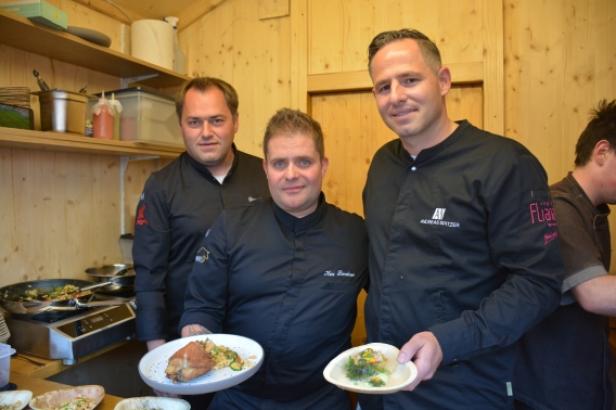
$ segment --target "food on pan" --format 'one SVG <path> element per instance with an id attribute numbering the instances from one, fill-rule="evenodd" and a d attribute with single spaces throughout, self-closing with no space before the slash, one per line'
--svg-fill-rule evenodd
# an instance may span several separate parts
<path id="1" fill-rule="evenodd" d="M 57 300 L 61 301 L 70 299 L 79 291 L 79 287 L 71 284 L 67 284 L 65 285 L 56 287 L 52 289 L 34 288 L 29 289 L 25 290 L 19 301 L 32 301 L 39 300 L 37 301 Z"/>
<path id="2" fill-rule="evenodd" d="M 240 356 L 233 350 L 221 345 L 217 345 L 207 338 L 205 341 L 192 341 L 174 353 L 169 360 L 167 367 L 165 371 L 167 377 L 175 382 L 185 382 L 207 373 L 213 369 L 221 369 L 228 366 L 231 370 L 238 371 L 244 369 L 244 363 Z"/>
<path id="3" fill-rule="evenodd" d="M 30 403 L 30 407 L 35 410 L 92 410 L 101 402 L 104 396 L 105 392 L 103 387 L 98 385 L 85 385 L 72 388 L 56 390 L 45 393 L 32 399 Z"/>
<path id="4" fill-rule="evenodd" d="M 366 384 L 373 387 L 379 387 L 383 386 L 387 383 L 388 375 L 386 364 L 386 359 L 382 353 L 371 348 L 366 348 L 360 352 L 349 357 L 345 366 L 345 370 L 347 378 L 355 382 L 362 384 Z"/>

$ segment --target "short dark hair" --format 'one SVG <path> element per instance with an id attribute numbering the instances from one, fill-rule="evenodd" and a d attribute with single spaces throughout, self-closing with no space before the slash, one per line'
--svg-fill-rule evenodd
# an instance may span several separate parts
<path id="1" fill-rule="evenodd" d="M 440 69 L 442 63 L 439 49 L 433 41 L 419 30 L 402 28 L 402 29 L 382 32 L 376 35 L 372 40 L 368 48 L 368 65 L 369 71 L 372 60 L 377 52 L 386 45 L 395 41 L 406 39 L 416 40 L 424 58 L 431 68 L 437 71 Z"/>
<path id="2" fill-rule="evenodd" d="M 185 83 L 176 98 L 176 112 L 180 122 L 186 93 L 191 89 L 195 89 L 201 92 L 204 92 L 213 87 L 218 88 L 223 94 L 227 106 L 232 114 L 233 118 L 237 118 L 239 103 L 239 101 L 237 93 L 233 86 L 221 79 L 212 77 L 195 77 Z"/>
<path id="3" fill-rule="evenodd" d="M 287 108 L 282 108 L 275 113 L 268 122 L 263 139 L 263 147 L 264 157 L 267 158 L 267 150 L 269 141 L 274 135 L 285 134 L 289 135 L 300 132 L 311 136 L 314 142 L 316 150 L 319 154 L 322 160 L 324 157 L 324 140 L 322 130 L 320 124 L 308 115 L 300 111 Z"/>
<path id="4" fill-rule="evenodd" d="M 593 150 L 596 144 L 601 140 L 607 140 L 612 150 L 616 150 L 616 99 L 608 103 L 605 99 L 599 102 L 596 109 L 591 110 L 591 119 L 584 130 L 581 134 L 576 145 L 576 151 L 575 166 L 582 166 L 589 162 Z"/>

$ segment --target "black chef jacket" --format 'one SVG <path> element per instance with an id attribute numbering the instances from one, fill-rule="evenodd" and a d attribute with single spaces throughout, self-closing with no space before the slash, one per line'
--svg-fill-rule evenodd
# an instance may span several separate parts
<path id="1" fill-rule="evenodd" d="M 251 397 L 254 408 L 275 407 L 271 400 L 281 403 L 279 408 L 297 409 L 310 408 L 315 396 L 321 395 L 318 408 L 349 408 L 346 394 L 330 385 L 323 378 L 322 371 L 330 360 L 350 346 L 350 338 L 356 315 L 356 298 L 367 279 L 367 237 L 362 219 L 325 202 L 321 195 L 321 202 L 315 212 L 301 219 L 293 217 L 268 200 L 240 210 L 225 210 L 205 238 L 189 280 L 184 313 L 180 325 L 201 324 L 214 333 L 221 332 L 246 336 L 259 342 L 265 351 L 263 366 L 251 379 L 236 387 L 216 394 L 213 404 L 214 408 L 234 408 L 234 392 L 243 398 Z"/>
<path id="2" fill-rule="evenodd" d="M 559 303 L 562 267 L 552 206 L 544 170 L 536 159 L 519 143 L 478 129 L 466 121 L 461 121 L 458 127 L 447 139 L 433 147 L 422 150 L 413 162 L 398 138 L 386 144 L 376 153 L 371 164 L 364 192 L 364 207 L 370 242 L 370 288 L 365 307 L 369 342 L 385 342 L 401 347 L 413 335 L 422 331 L 432 331 L 440 343 L 444 358 L 433 379 L 422 383 L 413 391 L 384 396 L 360 397 L 362 410 L 381 409 L 505 409 L 512 405 L 513 343 L 530 327 L 557 307 Z"/>
<path id="3" fill-rule="evenodd" d="M 611 352 L 608 336 L 608 318 L 585 310 L 573 298 L 571 290 L 581 283 L 607 274 L 610 266 L 611 250 L 608 217 L 610 211 L 606 203 L 595 207 L 570 173 L 566 178 L 553 185 L 551 189 L 559 225 L 560 239 L 566 275 L 563 285 L 562 306 L 524 336 L 519 347 L 520 359 L 516 367 L 516 398 L 537 410 L 612 410 L 613 397 L 610 379 Z"/>
<path id="4" fill-rule="evenodd" d="M 195 254 L 204 234 L 223 209 L 247 204 L 259 198 L 269 197 L 269 193 L 260 158 L 237 151 L 233 146 L 235 157 L 231 168 L 222 185 L 213 177 L 205 166 L 197 162 L 185 152 L 172 162 L 149 177 L 145 185 L 137 210 L 133 256 L 136 272 L 137 322 L 137 333 L 140 340 L 171 339 L 179 337 L 177 330 L 183 307 L 186 282 L 194 261 Z"/>

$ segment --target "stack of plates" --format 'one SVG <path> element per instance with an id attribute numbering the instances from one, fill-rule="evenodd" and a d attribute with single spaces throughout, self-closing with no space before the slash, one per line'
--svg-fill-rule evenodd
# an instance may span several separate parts
<path id="1" fill-rule="evenodd" d="M 4 316 L 1 311 L 0 314 L 0 343 L 6 343 L 10 337 L 10 332 L 4 318 Z"/>
<path id="2" fill-rule="evenodd" d="M 27 87 L 0 87 L 0 103 L 21 107 L 26 109 L 30 108 L 30 89 Z"/>

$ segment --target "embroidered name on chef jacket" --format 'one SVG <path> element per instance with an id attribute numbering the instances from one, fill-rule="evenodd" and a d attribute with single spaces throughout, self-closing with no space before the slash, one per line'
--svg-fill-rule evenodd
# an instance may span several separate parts
<path id="1" fill-rule="evenodd" d="M 342 270 L 330 271 L 332 270 L 327 270 L 322 273 L 323 277 L 348 277 L 353 278 L 357 275 L 356 274 L 352 272 L 347 272 Z"/>

